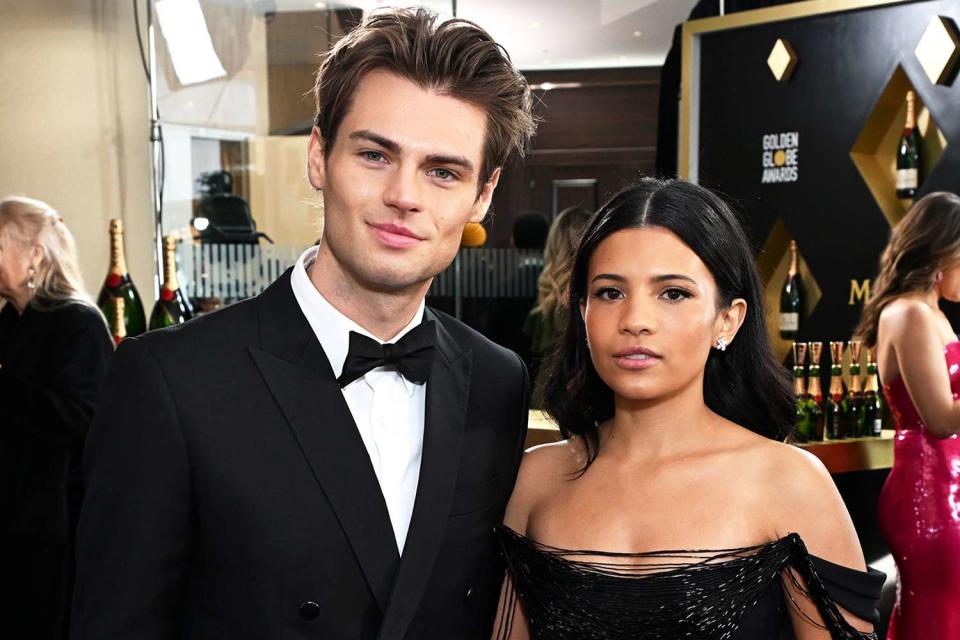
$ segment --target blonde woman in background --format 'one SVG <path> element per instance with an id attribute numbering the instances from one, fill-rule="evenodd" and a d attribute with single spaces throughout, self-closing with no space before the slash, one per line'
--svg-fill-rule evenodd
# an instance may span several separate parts
<path id="1" fill-rule="evenodd" d="M 14 197 L 0 201 L 0 428 L 0 586 L 7 595 L 0 600 L 0 627 L 6 637 L 42 640 L 65 637 L 72 567 L 73 532 L 82 496 L 80 457 L 113 349 L 106 323 L 85 289 L 80 276 L 75 243 L 60 214 L 39 200 Z"/>
<path id="2" fill-rule="evenodd" d="M 565 325 L 567 308 L 565 302 L 573 259 L 580 236 L 590 218 L 590 213 L 579 207 L 570 207 L 558 214 L 549 231 L 544 252 L 544 267 L 538 279 L 538 292 L 537 305 L 530 311 L 523 330 L 530 338 L 531 352 L 534 365 L 530 375 L 535 381 L 534 402 L 538 402 L 541 385 L 540 362 L 552 349 L 558 338 L 561 328 Z"/>

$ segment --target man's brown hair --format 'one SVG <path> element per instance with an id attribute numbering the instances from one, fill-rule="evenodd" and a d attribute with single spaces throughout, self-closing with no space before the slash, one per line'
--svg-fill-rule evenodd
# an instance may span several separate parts
<path id="1" fill-rule="evenodd" d="M 374 13 L 337 42 L 325 58 L 318 71 L 314 91 L 316 110 L 315 125 L 319 130 L 325 148 L 332 148 L 340 125 L 351 106 L 355 90 L 363 76 L 373 70 L 386 70 L 427 89 L 462 100 L 485 110 L 487 123 L 479 187 L 488 181 L 496 168 L 503 166 L 513 150 L 522 156 L 527 142 L 535 130 L 530 90 L 526 80 L 513 65 L 507 52 L 483 29 L 468 20 L 452 19 L 437 25 L 437 14 L 422 8 L 392 10 Z"/>

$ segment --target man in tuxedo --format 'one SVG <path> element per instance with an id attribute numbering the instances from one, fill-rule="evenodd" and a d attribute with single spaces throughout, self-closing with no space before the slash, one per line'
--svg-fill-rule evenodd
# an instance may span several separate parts
<path id="1" fill-rule="evenodd" d="M 423 307 L 433 277 L 453 260 L 466 222 L 483 220 L 502 167 L 513 150 L 521 151 L 533 129 L 529 88 L 503 51 L 483 30 L 463 20 L 442 23 L 423 9 L 376 13 L 339 41 L 322 65 L 316 81 L 317 118 L 308 145 L 307 171 L 310 182 L 325 198 L 325 227 L 322 241 L 261 295 L 175 328 L 124 341 L 115 357 L 86 451 L 87 494 L 78 533 L 79 564 L 71 634 L 77 640 L 126 638 L 375 639 L 488 639 L 502 574 L 492 529 L 500 520 L 517 472 L 526 429 L 529 380 L 518 357 L 447 316 Z"/>

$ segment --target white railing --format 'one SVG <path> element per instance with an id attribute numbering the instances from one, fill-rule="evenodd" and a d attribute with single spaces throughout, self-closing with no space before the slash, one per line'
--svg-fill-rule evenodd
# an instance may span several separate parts
<path id="1" fill-rule="evenodd" d="M 251 297 L 260 293 L 286 270 L 295 263 L 305 248 L 285 245 L 210 244 L 184 245 L 179 247 L 179 263 L 184 274 L 182 286 L 189 298 L 215 298 L 227 303 Z"/>
<path id="2" fill-rule="evenodd" d="M 217 299 L 225 304 L 257 295 L 295 263 L 306 247 L 285 245 L 208 244 L 198 245 L 182 244 L 179 249 L 179 263 L 182 273 L 182 287 L 190 299 L 203 298 Z M 535 298 L 537 294 L 536 278 L 542 259 L 541 251 L 534 250 L 518 250 L 511 248 L 467 248 L 460 251 L 454 264 L 436 277 L 428 293 L 432 297 L 458 297 L 465 298 Z"/>

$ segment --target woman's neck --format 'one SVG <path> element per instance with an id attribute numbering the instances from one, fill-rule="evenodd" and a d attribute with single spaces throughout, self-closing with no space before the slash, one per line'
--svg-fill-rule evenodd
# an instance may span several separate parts
<path id="1" fill-rule="evenodd" d="M 703 378 L 671 395 L 652 400 L 638 401 L 615 397 L 615 416 L 601 432 L 601 449 L 626 461 L 649 461 L 679 456 L 702 449 L 705 443 L 711 440 L 711 430 L 717 427 L 716 415 L 704 404 L 702 389 Z"/>
<path id="2" fill-rule="evenodd" d="M 16 294 L 8 299 L 8 301 L 15 309 L 19 315 L 23 314 L 32 297 L 32 293 L 25 293 L 23 294 Z"/>

